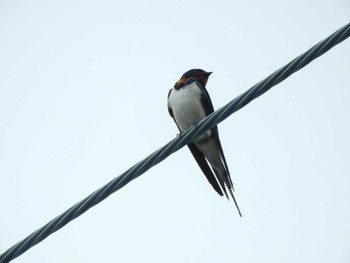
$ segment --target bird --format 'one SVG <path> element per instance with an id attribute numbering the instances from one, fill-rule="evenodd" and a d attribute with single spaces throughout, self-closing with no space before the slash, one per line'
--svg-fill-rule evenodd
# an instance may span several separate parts
<path id="1" fill-rule="evenodd" d="M 207 72 L 201 69 L 191 69 L 183 74 L 179 80 L 175 84 L 173 88 L 169 90 L 167 104 L 169 113 L 175 122 L 180 132 L 180 134 L 192 126 L 197 124 L 200 120 L 204 118 L 214 111 L 213 105 L 206 87 L 207 81 L 212 72 Z M 221 196 L 225 195 L 228 200 L 229 198 L 227 192 L 229 192 L 240 216 L 242 216 L 240 209 L 233 193 L 234 189 L 225 157 L 220 140 L 217 125 L 198 137 L 192 142 L 187 145 L 197 163 L 209 182 L 217 193 Z"/>

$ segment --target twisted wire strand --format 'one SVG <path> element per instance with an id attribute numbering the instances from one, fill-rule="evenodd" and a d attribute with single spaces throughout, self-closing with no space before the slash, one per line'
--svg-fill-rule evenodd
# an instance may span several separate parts
<path id="1" fill-rule="evenodd" d="M 226 118 L 246 105 L 256 98 L 260 96 L 271 88 L 287 78 L 294 73 L 307 65 L 313 60 L 322 55 L 335 46 L 350 36 L 350 23 L 338 30 L 328 37 L 311 48 L 307 51 L 290 62 L 231 101 L 227 104 L 200 121 L 197 125 L 193 126 L 171 141 L 105 185 L 52 220 L 48 223 L 17 243 L 0 255 L 0 263 L 7 262 L 19 256 L 35 245 L 42 241 L 47 237 L 67 224 L 91 208 L 105 199 L 110 195 L 141 175 L 149 169 L 165 159 L 171 154 L 177 151 L 184 146 L 209 129 L 215 126 Z"/>

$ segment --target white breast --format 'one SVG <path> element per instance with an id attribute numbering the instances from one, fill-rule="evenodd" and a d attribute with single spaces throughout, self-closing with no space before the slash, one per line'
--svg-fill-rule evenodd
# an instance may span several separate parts
<path id="1" fill-rule="evenodd" d="M 198 87 L 196 82 L 194 82 L 189 85 L 177 90 L 178 89 L 173 89 L 169 97 L 168 101 L 168 105 L 172 110 L 174 118 L 180 130 L 184 131 L 196 123 L 197 123 L 206 116 L 206 114 L 202 105 L 201 98 L 202 90 Z M 211 132 L 209 131 L 200 137 L 206 136 L 210 136 Z"/>

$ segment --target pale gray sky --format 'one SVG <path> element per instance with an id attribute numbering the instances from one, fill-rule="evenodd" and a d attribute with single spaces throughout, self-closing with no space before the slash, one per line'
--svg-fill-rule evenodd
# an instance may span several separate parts
<path id="1" fill-rule="evenodd" d="M 215 108 L 220 107 L 292 59 L 349 22 L 350 4 L 347 0 L 271 1 L 110 1 L 19 1 L 0 1 L 0 195 L 1 205 L 0 228 L 0 253 L 25 237 L 172 139 L 177 133 L 177 128 L 168 114 L 166 103 L 168 91 L 184 72 L 192 68 L 201 68 L 213 72 L 207 86 Z M 236 190 L 236 196 L 243 214 L 242 219 L 238 216 L 233 203 L 219 197 L 204 177 L 187 148 L 181 150 L 18 258 L 15 262 L 291 262 L 349 262 L 350 258 L 350 124 L 350 74 L 350 40 L 347 40 L 219 125 L 221 139 Z"/>

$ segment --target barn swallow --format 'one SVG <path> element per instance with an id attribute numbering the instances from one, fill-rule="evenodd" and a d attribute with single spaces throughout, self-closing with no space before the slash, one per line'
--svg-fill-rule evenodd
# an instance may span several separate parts
<path id="1" fill-rule="evenodd" d="M 180 132 L 181 133 L 197 123 L 214 111 L 212 103 L 206 88 L 207 81 L 212 72 L 207 72 L 201 69 L 192 69 L 183 74 L 181 78 L 175 83 L 174 88 L 169 91 L 168 98 L 168 110 L 170 115 L 174 120 Z M 227 190 L 228 190 L 237 208 L 239 215 L 242 216 L 240 210 L 233 193 L 234 189 L 224 154 L 219 137 L 217 125 L 198 137 L 192 142 L 187 145 L 199 166 L 211 185 L 220 196 L 224 194 L 228 199 Z"/>

